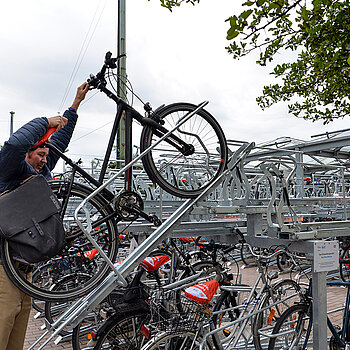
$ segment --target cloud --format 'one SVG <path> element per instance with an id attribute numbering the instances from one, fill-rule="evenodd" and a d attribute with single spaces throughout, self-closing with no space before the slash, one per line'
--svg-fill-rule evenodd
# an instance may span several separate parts
<path id="1" fill-rule="evenodd" d="M 196 6 L 184 5 L 171 12 L 161 7 L 158 0 L 126 1 L 126 27 L 127 73 L 136 94 L 156 107 L 164 103 L 183 102 L 199 103 L 205 100 L 210 102 L 207 108 L 219 121 L 225 131 L 227 138 L 261 142 L 283 136 L 307 139 L 320 131 L 346 127 L 345 121 L 338 121 L 329 126 L 304 121 L 288 115 L 286 104 L 280 104 L 262 112 L 254 100 L 261 92 L 263 85 L 272 80 L 268 69 L 257 66 L 253 56 L 236 61 L 226 52 L 225 47 L 228 43 L 225 38 L 228 25 L 224 20 L 237 11 L 239 3 L 231 0 L 205 1 Z M 117 2 L 112 0 L 92 1 L 76 0 L 72 1 L 64 0 L 36 1 L 14 0 L 3 4 L 0 16 L 0 40 L 2 51 L 0 58 L 1 73 L 0 88 L 0 145 L 9 137 L 9 111 L 15 110 L 15 129 L 36 116 L 53 115 L 69 106 L 74 97 L 77 86 L 88 78 L 91 73 L 96 74 L 102 65 L 106 51 L 116 53 L 117 31 Z M 90 92 L 87 100 L 81 107 L 79 121 L 70 149 L 71 156 L 86 154 L 85 159 L 103 155 L 109 129 L 100 127 L 114 119 L 115 103 L 101 93 Z M 142 104 L 135 99 L 135 107 L 142 112 Z"/>

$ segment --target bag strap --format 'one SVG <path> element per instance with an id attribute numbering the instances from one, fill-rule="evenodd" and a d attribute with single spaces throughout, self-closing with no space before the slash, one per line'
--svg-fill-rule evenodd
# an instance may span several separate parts
<path id="1" fill-rule="evenodd" d="M 10 190 L 6 190 L 0 194 L 0 198 L 8 193 L 22 185 L 28 181 L 32 178 L 37 176 L 39 176 L 34 174 L 30 176 L 26 179 L 22 181 L 18 184 L 12 189 Z"/>

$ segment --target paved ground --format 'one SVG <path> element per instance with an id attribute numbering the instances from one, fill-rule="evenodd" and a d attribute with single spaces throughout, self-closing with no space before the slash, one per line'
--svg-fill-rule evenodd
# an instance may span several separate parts
<path id="1" fill-rule="evenodd" d="M 25 345 L 24 350 L 27 350 L 33 342 L 41 336 L 44 332 L 39 328 L 44 324 L 43 318 L 34 319 L 35 312 L 33 311 L 31 315 L 26 337 Z M 338 307 L 344 302 L 345 298 L 345 289 L 337 287 L 329 287 L 327 291 L 327 304 L 328 310 L 333 310 Z M 242 283 L 251 284 L 255 280 L 256 276 L 256 269 L 253 267 L 249 268 L 242 269 Z M 57 345 L 55 345 L 52 340 L 44 349 L 58 350 L 65 349 L 72 349 L 72 345 L 69 341 L 61 342 Z M 336 313 L 331 316 L 332 322 L 336 324 L 339 318 L 339 313 Z M 285 277 L 286 278 L 290 277 L 287 274 Z M 37 349 L 38 347 L 33 348 Z"/>

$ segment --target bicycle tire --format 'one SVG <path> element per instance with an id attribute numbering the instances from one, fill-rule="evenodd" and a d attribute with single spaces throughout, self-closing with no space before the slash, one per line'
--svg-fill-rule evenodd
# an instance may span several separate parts
<path id="1" fill-rule="evenodd" d="M 309 306 L 305 304 L 297 304 L 292 306 L 284 312 L 276 323 L 273 329 L 272 334 L 278 334 L 274 337 L 271 337 L 268 346 L 268 350 L 281 349 L 285 350 L 290 349 L 296 349 L 296 346 L 299 344 L 303 345 L 305 341 L 305 335 L 308 328 L 308 321 L 309 323 L 308 312 Z"/>
<path id="2" fill-rule="evenodd" d="M 49 276 L 45 276 L 45 272 L 43 275 L 41 272 L 41 266 L 38 266 L 38 268 L 32 272 L 32 283 L 39 284 L 40 284 L 42 289 L 43 288 L 48 289 L 52 284 L 52 283 Z M 34 309 L 42 314 L 44 314 L 45 310 L 45 302 L 41 300 L 33 298 L 32 299 L 32 305 L 33 309 Z M 50 270 L 50 266 L 46 266 L 49 270 Z M 45 270 L 46 272 L 46 267 Z"/>
<path id="3" fill-rule="evenodd" d="M 198 272 L 203 271 L 207 269 L 210 269 L 216 266 L 216 263 L 212 262 L 214 261 L 207 260 L 203 260 L 205 261 L 197 261 L 191 264 L 191 266 L 183 271 L 180 275 L 179 278 L 179 280 L 184 279 Z M 200 282 L 197 281 L 197 283 L 201 283 L 206 280 L 205 276 L 202 277 L 204 280 Z"/>
<path id="4" fill-rule="evenodd" d="M 245 266 L 246 267 L 255 266 L 256 264 L 256 257 L 253 255 L 252 254 L 249 248 L 246 244 L 242 244 L 240 248 L 240 256 L 242 261 Z M 253 247 L 252 246 L 253 251 L 259 254 L 261 250 L 261 248 Z"/>
<path id="5" fill-rule="evenodd" d="M 54 323 L 57 318 L 61 315 L 72 305 L 72 301 L 57 302 L 49 301 L 45 302 L 44 312 L 46 321 L 51 325 Z M 53 285 L 52 285 L 50 289 L 55 291 L 64 289 L 68 287 L 69 289 L 69 284 L 74 283 L 75 288 L 81 285 L 81 281 L 85 281 L 91 278 L 91 276 L 87 274 L 77 272 L 73 274 L 64 276 L 62 279 Z M 64 327 L 59 334 L 62 336 L 66 336 L 72 333 L 71 329 L 66 330 Z"/>
<path id="6" fill-rule="evenodd" d="M 107 349 L 116 349 L 120 350 L 133 349 L 139 349 L 148 341 L 141 331 L 150 314 L 145 311 L 134 311 L 124 314 L 116 314 L 109 318 L 107 320 L 102 326 L 97 335 L 97 341 L 94 350 Z M 84 348 L 80 348 L 81 350 L 85 350 Z M 73 349 L 77 349 L 73 347 Z"/>
<path id="7" fill-rule="evenodd" d="M 300 287 L 296 281 L 290 279 L 286 279 L 277 282 L 271 286 L 272 288 L 266 291 L 266 293 L 259 304 L 257 309 L 262 309 L 282 299 L 282 302 L 257 314 L 254 319 L 252 328 L 254 345 L 255 349 L 259 350 L 263 349 L 263 345 L 264 341 L 268 342 L 268 338 L 261 337 L 260 329 L 272 329 L 285 310 L 297 302 L 301 301 L 299 295 Z M 285 298 L 290 297 L 289 300 Z"/>
<path id="8" fill-rule="evenodd" d="M 93 350 L 96 344 L 96 340 L 92 339 L 91 335 L 96 333 L 98 329 L 97 328 L 99 324 L 97 322 L 93 321 L 91 325 L 84 327 L 83 322 L 85 322 L 85 319 L 75 327 L 73 328 L 71 340 L 72 346 L 72 350 Z M 105 320 L 101 321 L 105 323 Z"/>
<path id="9" fill-rule="evenodd" d="M 350 282 L 350 247 L 346 247 L 346 248 L 343 252 L 340 259 L 340 276 L 343 282 Z"/>
<path id="10" fill-rule="evenodd" d="M 22 275 L 16 266 L 14 261 L 11 257 L 7 240 L 2 240 L 1 249 L 2 262 L 5 270 L 11 281 L 23 292 L 37 299 L 47 301 L 63 301 L 72 300 L 86 294 L 96 287 L 109 273 L 110 269 L 106 262 L 99 261 L 91 278 L 82 286 L 64 291 L 54 291 L 32 283 L 24 277 Z M 87 204 L 89 208 L 94 214 L 94 218 L 99 218 L 96 222 L 98 225 L 92 234 L 97 240 L 99 244 L 104 246 L 104 250 L 110 260 L 115 261 L 118 249 L 118 239 L 116 223 L 112 217 L 113 210 L 102 196 L 98 195 L 90 200 Z M 83 185 L 74 183 L 71 189 L 68 200 L 68 205 L 64 214 L 63 220 L 67 238 L 73 233 L 81 232 L 74 220 L 74 212 L 77 205 L 91 194 L 93 190 Z M 69 251 L 75 244 L 82 246 L 86 249 L 91 249 L 91 244 L 84 235 L 80 234 L 70 245 L 69 249 L 65 249 L 55 257 L 39 264 L 34 264 L 34 269 L 37 265 L 60 261 L 69 256 Z M 64 200 L 68 195 L 68 185 L 63 181 L 54 181 L 49 184 L 60 202 Z M 60 276 L 55 276 L 56 281 L 68 274 L 72 273 L 71 267 L 67 265 L 67 270 L 62 269 Z M 82 218 L 82 223 L 85 216 L 83 213 Z M 80 255 L 76 254 L 76 258 Z"/>
<path id="11" fill-rule="evenodd" d="M 198 344 L 196 344 L 196 336 L 197 338 L 196 330 L 191 331 L 174 331 L 164 332 L 151 339 L 145 346 L 140 349 L 145 350 L 164 350 L 187 349 L 196 350 L 200 348 Z M 203 348 L 207 348 L 211 349 L 211 345 Z"/>
<path id="12" fill-rule="evenodd" d="M 237 307 L 240 305 L 244 305 L 245 300 L 246 300 L 250 293 L 250 290 L 240 292 L 223 290 L 217 299 L 213 309 L 212 324 L 212 329 L 219 328 L 225 325 L 225 323 L 229 323 L 234 321 L 238 319 L 241 311 Z M 218 332 L 212 335 L 212 341 L 215 348 L 221 349 L 222 347 L 221 343 L 224 343 L 226 338 L 236 329 L 229 329 L 227 326 L 222 332 Z M 247 285 L 243 285 L 243 284 L 239 286 L 246 287 L 250 287 Z M 231 308 L 237 308 L 232 310 L 227 310 Z M 220 313 L 217 313 L 221 310 L 224 310 Z M 225 344 L 225 348 L 229 345 Z"/>
<path id="13" fill-rule="evenodd" d="M 219 124 L 211 114 L 202 109 L 183 124 L 179 129 L 175 131 L 171 134 L 178 137 L 193 147 L 192 154 L 185 155 L 174 146 L 166 142 L 172 137 L 169 137 L 161 142 L 152 150 L 145 155 L 142 160 L 144 168 L 150 179 L 161 187 L 165 191 L 175 196 L 182 198 L 193 198 L 198 195 L 207 187 L 224 171 L 227 161 L 227 145 L 225 136 Z M 189 103 L 174 103 L 163 108 L 150 118 L 157 120 L 164 127 L 168 130 L 171 130 L 181 118 L 189 112 L 194 110 L 196 106 Z M 156 133 L 152 126 L 146 125 L 142 131 L 140 141 L 141 153 L 154 144 L 160 138 Z"/>

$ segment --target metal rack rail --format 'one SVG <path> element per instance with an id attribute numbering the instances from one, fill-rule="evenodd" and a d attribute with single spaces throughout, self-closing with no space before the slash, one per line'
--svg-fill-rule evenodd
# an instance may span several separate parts
<path id="1" fill-rule="evenodd" d="M 313 262 L 316 241 L 350 235 L 350 223 L 347 219 L 349 208 L 350 174 L 346 160 L 350 158 L 350 152 L 341 149 L 350 145 L 350 137 L 341 137 L 291 145 L 279 148 L 270 146 L 254 149 L 251 153 L 252 144 L 232 140 L 231 144 L 235 147 L 227 169 L 214 183 L 195 199 L 176 202 L 175 211 L 166 213 L 167 219 L 156 229 L 149 224 L 138 222 L 132 225 L 119 224 L 120 228 L 134 233 L 141 232 L 149 234 L 148 238 L 134 250 L 117 270 L 111 262 L 112 272 L 98 288 L 79 300 L 53 323 L 31 348 L 47 338 L 38 349 L 42 349 L 48 342 L 58 336 L 61 330 L 68 325 L 74 327 L 92 310 L 119 284 L 125 283 L 125 278 L 146 255 L 166 237 L 176 237 L 205 235 L 235 243 L 234 229 L 238 227 L 245 233 L 247 242 L 257 247 L 269 247 L 273 245 L 288 245 L 290 250 L 303 253 Z M 326 319 L 327 311 L 326 272 L 314 269 L 312 274 L 314 287 L 314 348 L 322 350 L 327 349 Z M 145 198 L 145 206 L 161 214 L 173 206 L 153 198 Z M 322 222 L 314 219 L 323 218 L 326 214 L 335 220 Z M 82 230 L 89 236 L 89 227 L 81 226 Z M 325 185 L 330 185 L 332 180 L 332 186 L 327 191 Z M 84 209 L 84 202 L 77 210 Z M 315 189 L 323 186 L 323 192 Z M 148 191 L 142 190 L 147 197 Z"/>

